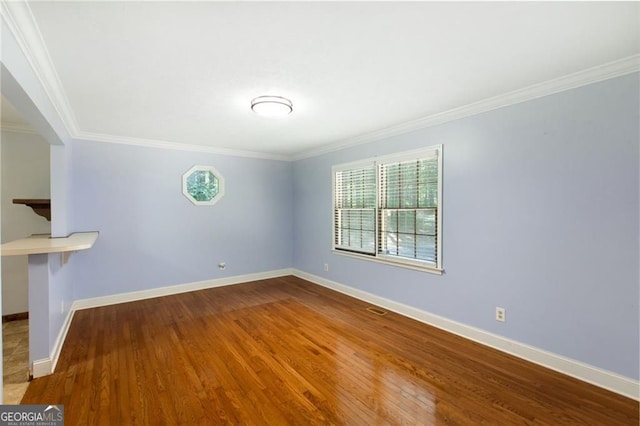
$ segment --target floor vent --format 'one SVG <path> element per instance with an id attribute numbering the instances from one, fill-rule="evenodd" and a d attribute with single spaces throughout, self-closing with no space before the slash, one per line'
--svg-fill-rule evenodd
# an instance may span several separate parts
<path id="1" fill-rule="evenodd" d="M 386 315 L 387 313 L 387 311 L 377 307 L 367 307 L 366 310 L 380 316 Z"/>

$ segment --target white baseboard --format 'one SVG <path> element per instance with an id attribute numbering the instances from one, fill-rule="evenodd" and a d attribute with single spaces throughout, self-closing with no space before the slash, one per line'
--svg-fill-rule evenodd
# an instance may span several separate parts
<path id="1" fill-rule="evenodd" d="M 470 326 L 400 303 L 311 274 L 293 268 L 293 275 L 311 282 L 385 308 L 389 310 L 493 348 L 578 379 L 636 400 L 640 399 L 640 382 L 581 362 L 522 343 Z"/>
<path id="2" fill-rule="evenodd" d="M 34 361 L 32 367 L 32 377 L 35 378 L 41 377 L 52 374 L 55 370 L 64 342 L 70 326 L 74 311 L 71 308 L 68 312 L 61 329 L 57 337 L 53 348 L 49 358 Z"/>
<path id="3" fill-rule="evenodd" d="M 72 305 L 71 311 L 73 311 L 128 302 L 188 292 L 248 282 L 279 277 L 293 274 L 293 270 L 289 268 L 257 273 L 234 276 L 170 286 L 163 287 L 146 290 L 118 294 L 78 300 L 74 301 Z"/>
<path id="4" fill-rule="evenodd" d="M 55 368 L 75 311 L 84 309 L 134 301 L 235 284 L 289 275 L 293 275 L 311 282 L 388 309 L 397 313 L 455 334 L 559 372 L 634 399 L 640 400 L 640 382 L 581 362 L 463 324 L 425 311 L 295 269 L 284 269 L 196 282 L 134 292 L 78 300 L 74 301 L 56 341 L 50 358 L 33 362 L 33 377 L 41 377 L 52 373 Z"/>
<path id="5" fill-rule="evenodd" d="M 52 352 L 50 356 L 51 362 L 51 369 L 49 374 L 54 372 L 65 340 L 71 324 L 75 310 L 72 307 L 68 312 L 62 327 L 56 339 Z"/>
<path id="6" fill-rule="evenodd" d="M 33 361 L 32 368 L 32 377 L 35 378 L 42 377 L 48 375 L 52 373 L 52 364 L 51 359 L 47 358 L 48 359 L 42 359 Z"/>

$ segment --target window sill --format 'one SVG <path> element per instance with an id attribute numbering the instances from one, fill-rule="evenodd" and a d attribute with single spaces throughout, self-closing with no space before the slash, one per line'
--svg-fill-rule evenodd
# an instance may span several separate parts
<path id="1" fill-rule="evenodd" d="M 379 257 L 370 256 L 347 252 L 340 250 L 332 249 L 332 252 L 337 255 L 384 264 L 407 269 L 410 269 L 442 276 L 445 270 L 433 267 L 418 265 L 414 263 L 406 262 L 399 260 L 389 260 Z"/>

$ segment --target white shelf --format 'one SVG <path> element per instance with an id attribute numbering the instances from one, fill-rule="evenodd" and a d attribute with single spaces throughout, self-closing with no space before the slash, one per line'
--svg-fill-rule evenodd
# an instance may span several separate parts
<path id="1" fill-rule="evenodd" d="M 13 241 L 0 245 L 0 254 L 3 256 L 10 256 L 36 254 L 57 253 L 62 253 L 90 249 L 98 238 L 99 232 L 93 232 L 85 232 L 73 233 L 67 237 L 57 238 L 51 238 L 50 235 L 34 235 L 30 237 Z"/>

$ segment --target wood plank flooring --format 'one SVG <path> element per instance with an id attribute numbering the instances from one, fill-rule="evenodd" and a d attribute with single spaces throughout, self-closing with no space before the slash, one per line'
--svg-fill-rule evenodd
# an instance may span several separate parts
<path id="1" fill-rule="evenodd" d="M 275 425 L 470 424 L 517 425 L 521 424 L 638 425 L 638 402 L 620 396 L 393 313 L 380 316 L 367 310 L 368 304 L 291 276 L 81 311 L 75 313 L 55 374 L 32 381 L 21 403 L 26 404 L 65 404 L 65 425 L 109 424 L 114 425 L 209 424 Z"/>

